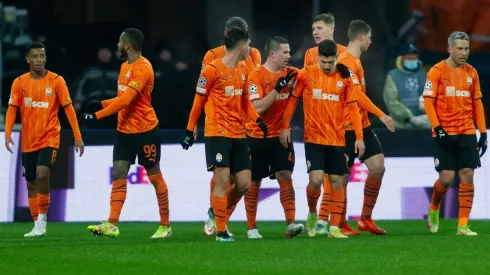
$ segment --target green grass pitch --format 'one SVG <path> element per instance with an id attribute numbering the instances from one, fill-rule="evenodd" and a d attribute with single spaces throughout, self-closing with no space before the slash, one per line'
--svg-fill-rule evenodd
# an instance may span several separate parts
<path id="1" fill-rule="evenodd" d="M 374 236 L 366 234 L 341 240 L 329 239 L 325 236 L 310 238 L 304 235 L 294 239 L 286 239 L 284 235 L 285 227 L 284 222 L 259 222 L 258 225 L 264 240 L 247 240 L 245 223 L 230 223 L 230 229 L 237 237 L 235 243 L 217 243 L 213 237 L 204 236 L 201 231 L 203 223 L 172 223 L 173 235 L 170 239 L 149 239 L 157 228 L 157 223 L 120 223 L 120 238 L 94 237 L 85 229 L 89 223 L 48 223 L 48 236 L 28 240 L 22 236 L 31 229 L 32 223 L 0 224 L 0 274 L 296 274 L 432 274 L 490 274 L 490 221 L 472 221 L 472 229 L 480 234 L 474 237 L 456 236 L 457 220 L 442 220 L 438 234 L 432 234 L 426 229 L 425 221 L 381 221 L 377 224 L 389 231 L 387 236 Z"/>

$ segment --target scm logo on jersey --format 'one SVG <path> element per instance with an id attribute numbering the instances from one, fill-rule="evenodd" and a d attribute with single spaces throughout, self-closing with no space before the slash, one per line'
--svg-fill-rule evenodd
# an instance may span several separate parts
<path id="1" fill-rule="evenodd" d="M 289 98 L 290 93 L 284 93 L 276 95 L 276 100 L 285 100 Z"/>
<path id="2" fill-rule="evenodd" d="M 317 99 L 333 101 L 340 101 L 340 96 L 336 94 L 330 94 L 322 93 L 322 90 L 320 89 L 313 89 L 312 94 L 313 99 Z"/>
<path id="3" fill-rule="evenodd" d="M 47 102 L 36 101 L 32 101 L 32 98 L 26 98 L 25 97 L 24 102 L 25 107 L 32 108 L 42 108 L 47 109 L 49 107 L 49 103 Z"/>
<path id="4" fill-rule="evenodd" d="M 469 91 L 463 91 L 457 90 L 456 92 L 456 96 L 459 97 L 469 97 L 471 96 Z"/>

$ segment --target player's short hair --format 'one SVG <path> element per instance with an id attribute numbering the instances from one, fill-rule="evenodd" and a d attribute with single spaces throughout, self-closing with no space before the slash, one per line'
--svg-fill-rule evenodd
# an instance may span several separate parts
<path id="1" fill-rule="evenodd" d="M 273 36 L 275 37 L 271 37 L 266 41 L 265 48 L 265 52 L 267 55 L 271 52 L 269 51 L 277 51 L 280 49 L 280 45 L 283 44 L 289 44 L 288 40 L 285 38 L 278 36 Z"/>
<path id="2" fill-rule="evenodd" d="M 226 32 L 225 37 L 225 47 L 228 49 L 233 50 L 239 43 L 243 41 L 247 41 L 249 38 L 249 34 L 247 30 L 243 28 L 232 28 Z"/>
<path id="3" fill-rule="evenodd" d="M 39 42 L 34 42 L 30 43 L 27 47 L 26 46 L 25 53 L 26 58 L 29 54 L 32 48 L 33 49 L 45 49 L 45 45 L 43 43 Z"/>
<path id="4" fill-rule="evenodd" d="M 248 25 L 246 21 L 243 18 L 234 16 L 229 18 L 228 19 L 225 24 L 225 32 L 226 32 L 233 28 L 242 28 L 246 30 L 248 30 Z"/>
<path id="5" fill-rule="evenodd" d="M 359 35 L 364 34 L 371 32 L 371 28 L 365 21 L 361 20 L 354 20 L 350 22 L 348 30 L 348 37 L 350 41 L 355 40 Z"/>
<path id="6" fill-rule="evenodd" d="M 336 42 L 332 40 L 327 39 L 325 40 L 324 40 L 318 44 L 318 50 L 319 56 L 326 57 L 330 57 L 334 56 L 334 58 L 337 54 L 337 46 Z"/>
<path id="7" fill-rule="evenodd" d="M 144 41 L 144 37 L 143 33 L 139 29 L 133 28 L 128 28 L 123 31 L 128 40 L 128 42 L 135 51 L 141 51 Z"/>
<path id="8" fill-rule="evenodd" d="M 335 25 L 335 19 L 333 14 L 331 13 L 322 13 L 324 14 L 320 14 L 314 17 L 312 21 L 312 24 L 318 22 L 323 22 L 328 25 Z"/>
<path id="9" fill-rule="evenodd" d="M 469 41 L 469 36 L 464 32 L 459 31 L 455 31 L 451 33 L 448 38 L 448 45 L 453 46 L 456 40 L 465 40 Z"/>

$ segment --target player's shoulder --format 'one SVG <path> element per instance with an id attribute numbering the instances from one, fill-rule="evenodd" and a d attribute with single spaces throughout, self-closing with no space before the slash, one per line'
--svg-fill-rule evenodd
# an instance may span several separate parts
<path id="1" fill-rule="evenodd" d="M 141 58 L 136 61 L 134 65 L 134 67 L 140 68 L 142 69 L 146 69 L 153 70 L 153 68 L 151 62 L 146 58 L 142 56 L 141 57 Z"/>
<path id="2" fill-rule="evenodd" d="M 256 48 L 255 47 L 251 47 L 250 50 L 250 55 L 260 55 L 260 51 Z"/>
<path id="3" fill-rule="evenodd" d="M 265 69 L 263 65 L 260 65 L 260 66 L 252 70 L 248 75 L 249 78 L 258 78 L 262 77 L 263 74 L 266 73 Z"/>
<path id="4" fill-rule="evenodd" d="M 467 63 L 465 63 L 464 65 L 463 63 L 462 69 L 466 71 L 467 72 L 472 73 L 476 73 L 477 71 L 473 66 Z"/>
<path id="5" fill-rule="evenodd" d="M 25 73 L 21 75 L 14 79 L 14 83 L 20 83 L 18 84 L 30 81 L 30 72 L 26 72 L 28 73 Z"/>
<path id="6" fill-rule="evenodd" d="M 225 50 L 225 46 L 223 45 L 216 47 L 209 50 L 208 49 L 207 55 L 208 53 L 213 56 L 214 56 L 215 59 L 220 57 L 224 56 L 226 52 Z"/>
<path id="7" fill-rule="evenodd" d="M 285 69 L 286 72 L 290 70 L 292 70 L 297 73 L 301 72 L 299 71 L 301 70 L 293 66 L 287 66 Z"/>
<path id="8" fill-rule="evenodd" d="M 318 54 L 318 46 L 313 46 L 315 47 L 312 47 L 306 50 L 306 53 L 311 55 Z"/>

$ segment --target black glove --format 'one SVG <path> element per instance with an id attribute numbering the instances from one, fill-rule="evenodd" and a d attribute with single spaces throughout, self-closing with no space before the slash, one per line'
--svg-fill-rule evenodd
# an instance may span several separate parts
<path id="1" fill-rule="evenodd" d="M 194 132 L 192 131 L 186 130 L 186 135 L 184 139 L 181 143 L 183 149 L 186 150 L 187 150 L 193 145 L 194 141 Z"/>
<path id="2" fill-rule="evenodd" d="M 104 108 L 103 107 L 101 101 L 95 100 L 90 100 L 85 107 L 89 112 L 95 112 L 100 110 Z"/>
<path id="3" fill-rule="evenodd" d="M 441 126 L 438 126 L 434 128 L 434 129 L 436 136 L 437 141 L 443 146 L 446 147 L 448 143 L 448 137 L 449 137 L 447 133 Z"/>
<path id="4" fill-rule="evenodd" d="M 259 127 L 263 132 L 264 133 L 264 137 L 263 137 L 264 139 L 267 138 L 268 132 L 268 128 L 264 121 L 259 117 L 256 121 L 256 122 Z"/>
<path id="5" fill-rule="evenodd" d="M 98 120 L 97 119 L 97 118 L 95 114 L 96 113 L 83 113 L 81 117 L 81 120 L 86 122 L 90 122 Z"/>
<path id="6" fill-rule="evenodd" d="M 486 151 L 487 149 L 487 133 L 481 133 L 480 136 L 478 143 L 478 149 L 479 149 L 481 153 L 480 152 L 480 157 L 482 157 Z"/>
<path id="7" fill-rule="evenodd" d="M 282 89 L 286 87 L 287 85 L 297 74 L 294 70 L 289 70 L 287 73 L 287 75 L 279 78 L 276 84 L 274 89 L 279 93 L 283 90 Z"/>

